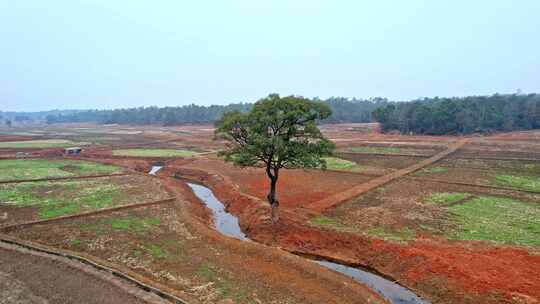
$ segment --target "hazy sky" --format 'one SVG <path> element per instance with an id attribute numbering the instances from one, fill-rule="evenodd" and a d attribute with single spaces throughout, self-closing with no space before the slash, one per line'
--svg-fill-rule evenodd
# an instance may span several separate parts
<path id="1" fill-rule="evenodd" d="M 525 92 L 540 92 L 540 1 L 458 0 L 396 0 L 392 1 L 288 0 L 143 1 L 129 0 L 62 1 L 46 0 L 0 0 L 0 110 L 40 110 L 58 108 L 109 108 L 147 105 L 218 104 L 255 100 L 272 92 L 303 95 L 307 97 L 352 96 L 363 98 L 379 96 L 402 100 L 426 96 L 456 96 L 478 94 Z"/>

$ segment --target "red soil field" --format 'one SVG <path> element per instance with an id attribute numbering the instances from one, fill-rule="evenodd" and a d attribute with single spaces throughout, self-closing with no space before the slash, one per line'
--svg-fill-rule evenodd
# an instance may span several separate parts
<path id="1" fill-rule="evenodd" d="M 241 194 L 229 178 L 221 178 L 196 170 L 192 163 L 188 172 L 179 168 L 182 175 L 199 180 L 212 188 L 217 197 L 229 206 L 229 211 L 238 216 L 242 226 L 251 239 L 298 253 L 322 257 L 352 265 L 358 265 L 373 268 L 387 276 L 398 280 L 403 284 L 436 303 L 532 303 L 540 297 L 540 281 L 537 275 L 540 271 L 540 255 L 525 248 L 490 245 L 484 242 L 468 242 L 448 241 L 432 237 L 428 238 L 419 237 L 416 241 L 402 244 L 373 239 L 363 235 L 324 229 L 309 226 L 299 212 L 290 209 L 290 205 L 283 205 L 282 218 L 278 226 L 271 225 L 268 220 L 268 207 L 264 202 Z M 176 168 L 168 168 L 170 173 Z"/>
<path id="2" fill-rule="evenodd" d="M 281 170 L 278 182 L 278 198 L 282 207 L 290 208 L 301 207 L 335 194 L 367 181 L 373 177 L 360 174 L 330 171 L 314 170 Z M 268 193 L 269 185 L 268 177 L 263 169 L 243 168 L 235 167 L 220 160 L 204 159 L 197 159 L 185 166 L 187 168 L 198 169 L 216 173 L 229 178 L 245 193 L 256 197 L 264 201 Z"/>

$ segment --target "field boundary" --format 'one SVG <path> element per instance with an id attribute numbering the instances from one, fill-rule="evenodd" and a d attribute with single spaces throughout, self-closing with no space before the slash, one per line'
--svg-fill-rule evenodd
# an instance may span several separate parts
<path id="1" fill-rule="evenodd" d="M 109 273 L 119 278 L 132 284 L 138 288 L 156 295 L 175 304 L 190 304 L 188 302 L 169 292 L 163 291 L 162 285 L 158 288 L 142 282 L 140 278 L 138 279 L 133 277 L 133 273 L 129 274 L 119 270 L 117 264 L 113 267 L 103 265 L 106 263 L 95 257 L 92 257 L 92 259 L 68 252 L 47 246 L 17 239 L 17 238 L 3 234 L 0 234 L 0 242 L 18 247 L 21 247 L 30 251 L 42 253 L 63 259 L 72 260 L 92 267 L 95 269 Z M 152 282 L 152 285 L 161 285 L 157 283 Z"/>
<path id="2" fill-rule="evenodd" d="M 388 153 L 389 154 L 381 153 L 372 153 L 352 152 L 340 151 L 336 151 L 336 155 L 342 154 L 359 155 L 383 156 L 387 156 L 406 157 L 425 158 L 429 158 L 434 156 L 438 154 L 438 153 L 432 155 L 422 154 L 408 154 Z"/>
<path id="3" fill-rule="evenodd" d="M 13 180 L 8 180 L 0 181 L 0 184 L 4 184 L 21 183 L 30 182 L 51 181 L 65 180 L 76 179 L 90 179 L 94 178 L 111 177 L 134 175 L 134 173 L 119 173 L 115 174 L 109 174 L 93 175 L 75 176 L 59 177 L 43 178 L 35 179 Z"/>
<path id="4" fill-rule="evenodd" d="M 507 187 L 496 186 L 477 184 L 460 182 L 450 181 L 446 181 L 434 179 L 425 178 L 413 177 L 406 177 L 409 179 L 419 181 L 431 182 L 447 184 L 461 185 L 464 186 L 476 187 L 492 189 L 504 190 L 522 192 L 535 194 L 539 194 L 540 196 L 540 192 L 538 192 L 522 189 Z"/>
<path id="5" fill-rule="evenodd" d="M 109 208 L 102 209 L 98 210 L 85 212 L 48 219 L 32 221 L 14 224 L 0 227 L 0 232 L 8 232 L 19 229 L 35 225 L 44 224 L 78 218 L 109 213 L 123 210 L 149 206 L 161 204 L 170 203 L 176 201 L 176 196 L 171 198 L 163 199 L 164 200 L 153 201 L 140 203 L 130 204 Z"/>
<path id="6" fill-rule="evenodd" d="M 351 199 L 401 177 L 417 171 L 440 160 L 456 151 L 468 142 L 468 139 L 461 139 L 449 145 L 447 149 L 435 155 L 406 168 L 398 170 L 390 174 L 384 175 L 361 184 L 350 189 L 315 202 L 308 204 L 305 208 L 313 210 L 318 212 L 322 212 L 330 208 L 334 207 Z"/>
<path id="7" fill-rule="evenodd" d="M 471 156 L 463 156 L 457 155 L 452 158 L 453 159 L 470 159 L 477 160 L 475 159 L 487 160 L 492 160 L 511 161 L 536 161 L 534 162 L 540 161 L 540 158 L 529 158 L 509 157 L 503 158 L 493 157 L 489 157 L 483 156 L 485 157 L 477 156 L 479 157 Z"/>

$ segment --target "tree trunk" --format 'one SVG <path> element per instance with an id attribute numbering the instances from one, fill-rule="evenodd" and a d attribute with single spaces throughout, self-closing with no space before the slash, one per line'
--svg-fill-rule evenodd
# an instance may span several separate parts
<path id="1" fill-rule="evenodd" d="M 279 202 L 276 197 L 277 176 L 275 176 L 271 178 L 270 189 L 269 193 L 267 197 L 269 204 L 270 202 L 271 208 L 271 218 L 273 223 L 275 223 L 279 221 Z"/>

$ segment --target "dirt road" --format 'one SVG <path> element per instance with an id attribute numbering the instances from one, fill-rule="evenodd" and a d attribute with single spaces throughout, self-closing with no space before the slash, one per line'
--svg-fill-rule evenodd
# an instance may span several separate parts
<path id="1" fill-rule="evenodd" d="M 120 280 L 96 270 L 88 266 L 39 253 L 35 253 L 10 245 L 0 243 L 0 304 L 16 304 L 77 303 L 99 304 L 126 303 L 142 304 L 147 303 L 169 303 L 154 295 L 145 292 Z"/>
<path id="2" fill-rule="evenodd" d="M 348 190 L 320 200 L 307 205 L 306 208 L 319 212 L 322 212 L 338 205 L 360 195 L 397 179 L 419 170 L 440 160 L 453 153 L 463 146 L 468 142 L 468 139 L 461 139 L 449 145 L 447 149 L 429 158 L 419 162 L 411 166 L 401 169 L 389 174 L 372 179 L 355 187 L 348 189 Z"/>

